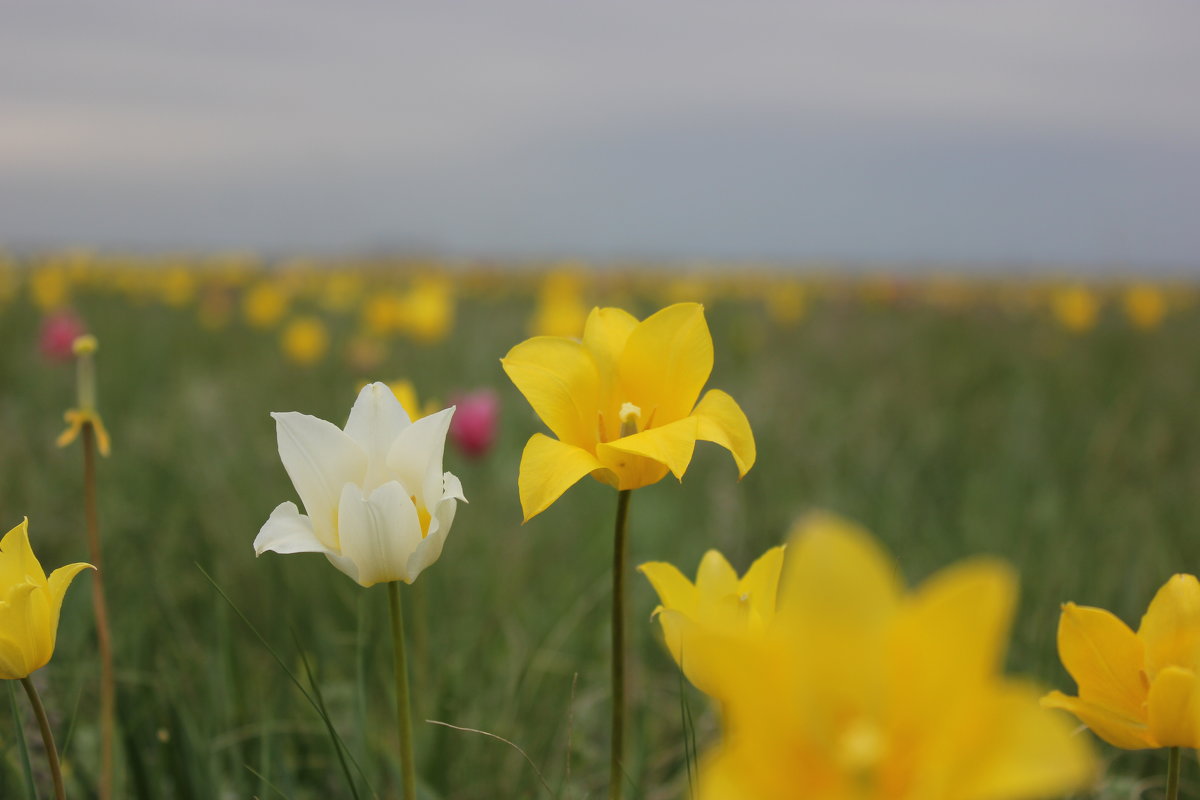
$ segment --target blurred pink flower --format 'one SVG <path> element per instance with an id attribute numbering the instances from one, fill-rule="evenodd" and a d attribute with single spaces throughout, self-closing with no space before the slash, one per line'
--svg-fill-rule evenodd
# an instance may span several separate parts
<path id="1" fill-rule="evenodd" d="M 497 432 L 499 409 L 499 397 L 490 387 L 454 397 L 453 404 L 458 408 L 449 427 L 449 437 L 456 447 L 468 457 L 479 458 L 487 453 L 494 441 Z"/>
<path id="2" fill-rule="evenodd" d="M 72 348 L 75 339 L 87 332 L 85 324 L 72 310 L 61 310 L 49 314 L 43 318 L 39 335 L 39 348 L 43 357 L 51 361 L 63 362 L 72 360 L 74 356 Z"/>

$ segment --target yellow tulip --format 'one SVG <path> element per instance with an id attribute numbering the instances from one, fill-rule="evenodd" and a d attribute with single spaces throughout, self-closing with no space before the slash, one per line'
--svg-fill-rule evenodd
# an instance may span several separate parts
<path id="1" fill-rule="evenodd" d="M 668 650 L 690 682 L 702 691 L 711 694 L 704 666 L 693 663 L 689 642 L 697 626 L 728 632 L 763 632 L 775 616 L 778 583 L 783 562 L 784 546 L 775 546 L 755 561 L 740 580 L 733 568 L 720 552 L 709 549 L 701 559 L 694 585 L 673 565 L 663 562 L 644 563 L 638 569 L 650 581 L 661 602 L 654 612 L 660 623 Z"/>
<path id="2" fill-rule="evenodd" d="M 322 321 L 314 316 L 297 317 L 287 325 L 282 333 L 281 344 L 285 356 L 294 363 L 304 366 L 312 365 L 323 358 L 329 348 L 329 335 L 326 327 Z"/>
<path id="3" fill-rule="evenodd" d="M 893 564 L 866 532 L 830 516 L 816 516 L 803 523 L 788 544 L 775 619 L 762 634 L 709 632 L 689 643 L 697 661 L 710 666 L 715 695 L 722 701 L 723 743 L 702 763 L 699 786 L 700 800 L 784 800 L 800 796 L 814 800 L 1016 800 L 1053 796 L 1083 787 L 1094 775 L 1094 760 L 1087 742 L 1073 734 L 1069 721 L 1039 707 L 1036 690 L 999 674 L 1016 597 L 1016 575 L 1005 564 L 989 559 L 970 560 L 941 571 L 911 593 L 905 592 Z"/>
<path id="4" fill-rule="evenodd" d="M 28 537 L 28 520 L 26 519 L 0 539 L 0 625 L 0 679 L 21 679 L 47 664 L 54 653 L 61 604 L 67 588 L 78 573 L 93 566 L 86 563 L 75 563 L 54 570 L 48 579 L 33 552 Z"/>
<path id="5" fill-rule="evenodd" d="M 1136 632 L 1107 610 L 1066 603 L 1063 607 L 1058 630 L 1058 650 L 1064 666 L 1078 684 L 1079 697 L 1069 697 L 1056 690 L 1043 697 L 1043 705 L 1070 711 L 1107 743 L 1126 749 L 1173 747 L 1200 748 L 1200 583 L 1193 575 L 1177 574 L 1158 590 Z"/>
<path id="6" fill-rule="evenodd" d="M 1161 323 L 1166 314 L 1167 309 L 1166 298 L 1163 292 L 1154 286 L 1146 284 L 1140 284 L 1130 287 L 1125 291 L 1122 300 L 1125 313 L 1129 321 L 1136 327 L 1143 330 L 1150 330 L 1158 327 Z"/>
<path id="7" fill-rule="evenodd" d="M 262 281 L 251 288 L 243 298 L 243 313 L 247 322 L 255 328 L 265 329 L 275 326 L 283 317 L 287 311 L 289 301 L 287 295 L 276 285 L 268 281 Z"/>
<path id="8" fill-rule="evenodd" d="M 1051 300 L 1052 311 L 1061 325 L 1068 330 L 1075 333 L 1083 333 L 1095 327 L 1100 311 L 1100 301 L 1094 293 L 1084 286 L 1076 286 L 1056 291 Z"/>
<path id="9" fill-rule="evenodd" d="M 518 487 L 526 521 L 544 510 L 586 474 L 624 491 L 655 483 L 670 471 L 680 480 L 689 465 L 697 439 L 714 442 L 731 451 L 741 477 L 751 468 L 757 455 L 752 432 L 743 411 L 729 394 L 713 389 L 698 399 L 713 366 L 713 345 L 701 304 L 681 303 L 663 309 L 641 322 L 620 308 L 593 309 L 586 322 L 582 341 L 560 337 L 534 337 L 513 347 L 502 361 L 504 370 L 557 439 L 539 433 L 532 436 L 523 451 Z"/>

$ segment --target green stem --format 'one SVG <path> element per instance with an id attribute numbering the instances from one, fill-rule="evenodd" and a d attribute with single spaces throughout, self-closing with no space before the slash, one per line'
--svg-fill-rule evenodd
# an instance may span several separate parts
<path id="1" fill-rule="evenodd" d="M 28 696 L 39 724 L 47 755 L 57 800 L 65 800 L 66 796 L 58 755 L 49 721 L 39 695 L 30 677 L 26 676 L 20 680 Z"/>
<path id="2" fill-rule="evenodd" d="M 626 664 L 625 631 L 625 578 L 627 555 L 628 514 L 631 490 L 623 490 L 618 492 L 618 503 L 614 539 L 612 616 L 612 698 L 610 776 L 609 794 L 610 800 L 621 800 L 623 786 L 623 751 L 625 716 L 625 680 Z"/>
<path id="3" fill-rule="evenodd" d="M 412 743 L 412 728 L 403 618 L 398 583 L 392 580 L 388 586 L 395 660 L 396 704 L 400 737 L 400 752 L 404 800 L 416 800 L 415 772 Z"/>
<path id="4" fill-rule="evenodd" d="M 101 769 L 99 796 L 101 800 L 110 800 L 113 790 L 116 691 L 111 635 L 107 609 L 97 503 L 95 458 L 96 445 L 95 434 L 92 422 L 85 422 L 82 431 L 82 442 L 84 458 L 84 502 L 91 563 L 97 570 L 91 583 L 100 662 L 101 738 Z M 87 359 L 80 358 L 80 366 Z"/>
<path id="5" fill-rule="evenodd" d="M 1181 757 L 1180 759 L 1180 747 L 1173 747 L 1169 749 L 1169 758 L 1166 791 L 1166 800 L 1177 800 L 1179 792 Z"/>

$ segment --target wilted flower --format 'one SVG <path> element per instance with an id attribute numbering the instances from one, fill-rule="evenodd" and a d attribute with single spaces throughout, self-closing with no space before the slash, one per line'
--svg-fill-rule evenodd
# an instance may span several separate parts
<path id="1" fill-rule="evenodd" d="M 449 429 L 449 437 L 458 449 L 469 457 L 476 458 L 483 456 L 491 447 L 495 439 L 498 426 L 499 398 L 494 390 L 487 388 L 453 398 L 457 410 Z"/>
<path id="2" fill-rule="evenodd" d="M 784 546 L 775 546 L 755 561 L 741 579 L 723 555 L 716 550 L 708 550 L 701 560 L 694 585 L 674 566 L 665 562 L 646 562 L 638 568 L 651 583 L 661 602 L 654 612 L 661 625 L 666 644 L 672 656 L 690 681 L 702 691 L 712 694 L 706 675 L 708 665 L 696 662 L 689 643 L 698 627 L 700 636 L 706 630 L 715 629 L 723 633 L 762 633 L 775 616 L 778 584 L 783 563 Z"/>
<path id="3" fill-rule="evenodd" d="M 1173 747 L 1200 748 L 1200 583 L 1193 575 L 1177 574 L 1157 591 L 1136 633 L 1108 610 L 1065 603 L 1058 628 L 1058 650 L 1064 666 L 1078 685 L 1079 697 L 1069 697 L 1056 690 L 1043 697 L 1043 705 L 1070 711 L 1107 743 L 1126 749 Z"/>
<path id="4" fill-rule="evenodd" d="M 453 406 L 412 423 L 392 391 L 380 382 L 362 388 L 344 429 L 318 418 L 295 412 L 275 413 L 280 457 L 307 513 L 302 516 L 293 502 L 279 504 L 254 541 L 255 554 L 315 552 L 324 554 L 329 562 L 363 586 L 400 580 L 411 584 L 423 570 L 438 559 L 455 514 L 457 501 L 464 500 L 459 479 L 442 469 L 444 442 L 454 410 Z"/>
<path id="5" fill-rule="evenodd" d="M 28 520 L 26 519 L 0 539 L 0 679 L 21 679 L 47 664 L 54 653 L 61 605 L 66 591 L 78 572 L 94 567 L 86 563 L 74 563 L 54 570 L 48 578 L 32 550 L 28 536 Z"/>
<path id="6" fill-rule="evenodd" d="M 701 766 L 699 797 L 703 800 L 792 800 L 1022 800 L 1066 793 L 1087 784 L 1095 770 L 1087 742 L 1074 735 L 1067 721 L 1039 707 L 1035 690 L 999 674 L 1016 597 L 1016 575 L 1002 562 L 977 558 L 941 571 L 911 593 L 905 593 L 892 563 L 865 532 L 832 517 L 819 516 L 806 521 L 788 543 L 777 611 L 764 633 L 722 634 L 714 630 L 689 642 L 695 659 L 711 667 L 714 695 L 722 701 L 723 743 Z"/>
<path id="7" fill-rule="evenodd" d="M 42 320 L 39 336 L 39 350 L 46 359 L 53 361 L 70 361 L 74 357 L 72 346 L 76 339 L 86 333 L 85 323 L 71 310 L 63 309 L 47 315 Z"/>
<path id="8" fill-rule="evenodd" d="M 582 477 L 588 474 L 621 490 L 639 488 L 660 481 L 669 471 L 681 479 L 690 463 L 696 440 L 712 441 L 731 451 L 741 477 L 752 467 L 757 452 L 749 423 L 735 400 L 723 391 L 711 390 L 699 399 L 713 366 L 713 342 L 700 304 L 682 303 L 665 308 L 641 322 L 620 308 L 593 309 L 587 321 L 582 341 L 559 337 L 535 337 L 513 347 L 502 361 L 502 367 L 557 439 L 537 433 L 526 444 L 520 467 L 519 486 L 525 520 L 541 512 Z"/>

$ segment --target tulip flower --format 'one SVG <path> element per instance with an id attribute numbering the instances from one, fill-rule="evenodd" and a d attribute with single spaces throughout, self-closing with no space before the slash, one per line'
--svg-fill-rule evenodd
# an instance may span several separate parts
<path id="1" fill-rule="evenodd" d="M 1063 664 L 1078 686 L 1078 697 L 1070 697 L 1056 690 L 1043 697 L 1043 705 L 1071 712 L 1107 743 L 1123 749 L 1137 749 L 1171 747 L 1200 748 L 1200 583 L 1193 575 L 1177 574 L 1161 587 L 1150 604 L 1136 633 L 1108 610 L 1065 603 L 1058 628 L 1058 650 Z"/>
<path id="2" fill-rule="evenodd" d="M 324 554 L 330 563 L 364 587 L 381 582 L 402 581 L 410 583 L 439 558 L 459 500 L 465 501 L 459 480 L 441 467 L 448 426 L 455 411 L 452 407 L 412 423 L 390 388 L 379 382 L 362 388 L 344 429 L 326 421 L 297 412 L 275 413 L 280 457 L 305 508 L 305 515 L 290 501 L 278 505 L 253 542 L 256 554 L 314 552 Z"/>
<path id="3" fill-rule="evenodd" d="M 1016 596 L 1016 576 L 1003 562 L 977 558 L 939 572 L 913 592 L 905 592 L 893 564 L 864 531 L 830 516 L 815 516 L 803 523 L 788 543 L 776 615 L 761 633 L 711 630 L 689 642 L 696 660 L 711 665 L 715 694 L 722 702 L 723 743 L 701 765 L 698 796 L 703 800 L 781 800 L 802 797 L 818 800 L 1019 800 L 1060 795 L 1083 787 L 1094 776 L 1094 760 L 1086 741 L 1072 735 L 1072 726 L 1064 719 L 1039 707 L 1035 690 L 999 674 Z"/>
<path id="4" fill-rule="evenodd" d="M 1059 323 L 1066 329 L 1074 333 L 1085 333 L 1096 326 L 1102 304 L 1096 294 L 1084 286 L 1073 286 L 1056 292 L 1051 299 L 1052 310 Z"/>
<path id="5" fill-rule="evenodd" d="M 39 349 L 43 357 L 50 361 L 64 362 L 73 359 L 73 344 L 78 337 L 83 336 L 86 332 L 85 323 L 71 310 L 59 310 L 46 316 L 42 322 L 39 334 Z"/>
<path id="6" fill-rule="evenodd" d="M 784 546 L 775 546 L 758 558 L 740 580 L 725 557 L 716 550 L 708 550 L 701 560 L 694 585 L 673 565 L 663 562 L 643 563 L 638 569 L 650 582 L 661 600 L 652 615 L 659 620 L 669 651 L 690 682 L 710 696 L 705 665 L 695 663 L 688 643 L 698 628 L 714 628 L 728 632 L 762 632 L 775 616 L 777 591 L 784 554 Z"/>
<path id="7" fill-rule="evenodd" d="M 81 562 L 54 569 L 48 578 L 32 550 L 28 536 L 28 519 L 7 532 L 0 544 L 0 679 L 23 679 L 47 664 L 54 653 L 61 604 L 67 589 L 75 577 L 83 570 L 93 568 L 90 564 Z"/>
<path id="8" fill-rule="evenodd" d="M 757 455 L 752 432 L 743 411 L 727 393 L 714 389 L 699 397 L 713 367 L 713 345 L 701 304 L 682 302 L 659 311 L 641 322 L 619 308 L 593 309 L 587 320 L 582 341 L 559 337 L 535 337 L 513 347 L 502 361 L 503 368 L 556 438 L 537 433 L 527 443 L 520 465 L 519 492 L 526 521 L 544 510 L 574 484 L 588 474 L 623 491 L 654 484 L 670 471 L 680 480 L 689 465 L 697 439 L 717 443 L 731 452 L 741 478 L 752 466 Z"/>
<path id="9" fill-rule="evenodd" d="M 492 389 L 483 389 L 455 398 L 456 414 L 450 425 L 449 432 L 450 439 L 461 452 L 472 458 L 482 457 L 492 447 L 498 427 L 499 397 Z"/>
<path id="10" fill-rule="evenodd" d="M 294 319 L 286 326 L 281 337 L 281 347 L 286 357 L 292 362 L 302 366 L 312 365 L 325 356 L 329 346 L 329 335 L 325 324 L 317 317 L 305 316 Z"/>
<path id="11" fill-rule="evenodd" d="M 1130 287 L 1123 293 L 1122 302 L 1125 314 L 1129 321 L 1137 328 L 1143 330 L 1151 330 L 1159 327 L 1167 312 L 1167 298 L 1161 290 L 1151 284 L 1139 284 Z"/>

